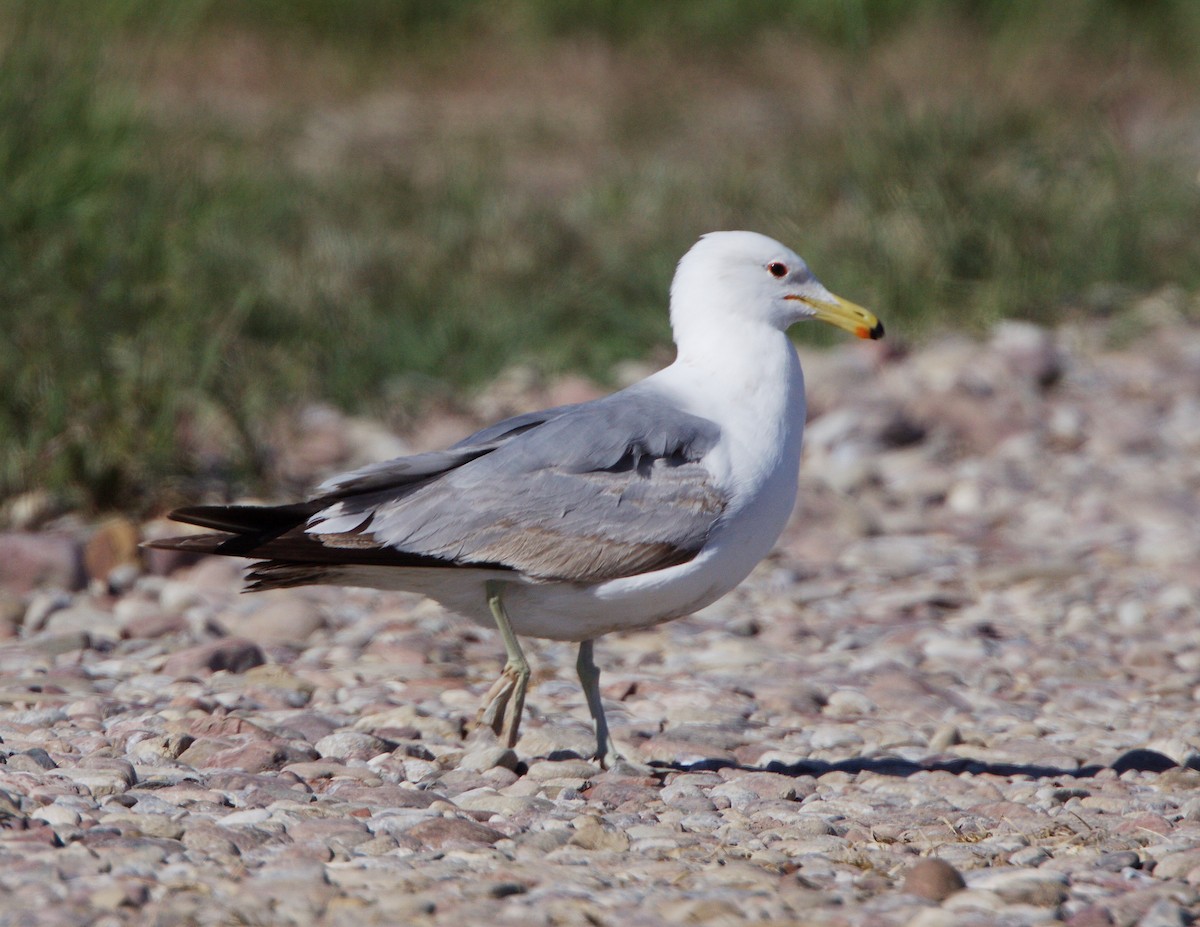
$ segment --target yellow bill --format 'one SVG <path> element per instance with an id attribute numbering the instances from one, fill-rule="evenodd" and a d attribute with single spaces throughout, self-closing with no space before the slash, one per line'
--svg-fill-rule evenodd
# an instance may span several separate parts
<path id="1" fill-rule="evenodd" d="M 828 299 L 797 295 L 790 295 L 785 298 L 802 302 L 811 308 L 814 317 L 848 331 L 860 338 L 876 340 L 884 337 L 884 327 L 878 318 L 868 310 L 856 304 L 830 293 Z"/>

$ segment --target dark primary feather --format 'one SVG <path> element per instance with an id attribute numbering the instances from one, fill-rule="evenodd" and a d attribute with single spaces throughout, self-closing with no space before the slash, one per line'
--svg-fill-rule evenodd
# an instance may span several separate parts
<path id="1" fill-rule="evenodd" d="M 691 560 L 703 546 L 727 502 L 700 461 L 719 439 L 719 429 L 710 421 L 684 413 L 659 396 L 636 387 L 601 400 L 514 417 L 486 428 L 444 451 L 420 454 L 367 467 L 326 482 L 323 494 L 306 503 L 269 508 L 241 506 L 187 508 L 171 517 L 236 534 L 207 541 L 180 539 L 176 546 L 207 544 L 213 552 L 271 560 L 260 572 L 260 583 L 305 583 L 303 566 L 324 564 L 364 564 L 390 566 L 467 566 L 509 569 L 542 581 L 595 582 L 660 569 Z"/>
<path id="2" fill-rule="evenodd" d="M 319 510 L 321 505 L 307 502 L 277 506 L 228 505 L 224 506 L 187 506 L 172 511 L 169 516 L 176 521 L 225 532 L 264 534 L 279 533 L 294 527 Z"/>

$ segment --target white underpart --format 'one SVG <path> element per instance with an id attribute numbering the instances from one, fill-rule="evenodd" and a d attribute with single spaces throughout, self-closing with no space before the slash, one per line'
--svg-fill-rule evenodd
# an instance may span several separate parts
<path id="1" fill-rule="evenodd" d="M 504 601 L 513 629 L 520 635 L 562 640 L 587 640 L 611 631 L 649 626 L 702 609 L 738 585 L 769 552 L 785 526 L 794 506 L 805 414 L 804 383 L 799 361 L 785 328 L 805 315 L 803 304 L 781 298 L 785 291 L 825 294 L 798 256 L 779 244 L 755 233 L 719 233 L 705 238 L 682 259 L 672 290 L 672 324 L 679 352 L 677 360 L 645 381 L 682 409 L 719 424 L 722 439 L 702 460 L 730 501 L 702 551 L 692 561 L 674 567 L 592 585 L 512 581 L 505 588 Z M 493 626 L 483 587 L 486 578 L 513 579 L 513 575 L 488 571 L 351 567 L 336 569 L 329 581 L 420 592 L 485 626 Z M 774 280 L 765 267 L 774 260 L 784 261 L 792 272 L 787 280 Z"/>

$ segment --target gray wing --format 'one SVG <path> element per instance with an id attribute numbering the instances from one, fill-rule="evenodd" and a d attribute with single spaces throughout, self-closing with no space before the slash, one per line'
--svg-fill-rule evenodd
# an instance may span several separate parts
<path id="1" fill-rule="evenodd" d="M 595 582 L 659 569 L 691 560 L 703 546 L 728 501 L 700 460 L 720 438 L 716 424 L 683 412 L 658 395 L 633 389 L 593 402 L 517 417 L 480 432 L 447 451 L 407 458 L 332 481 L 327 506 L 309 520 L 307 532 L 330 546 L 382 546 L 404 553 L 449 561 L 506 567 L 538 580 Z M 462 462 L 432 474 L 434 463 L 450 460 L 456 454 Z"/>
<path id="2" fill-rule="evenodd" d="M 446 450 L 422 453 L 369 465 L 328 479 L 317 490 L 321 497 L 330 499 L 388 489 L 399 490 L 441 475 L 495 450 L 508 440 L 578 407 L 573 404 L 522 414 L 491 425 L 459 441 Z"/>

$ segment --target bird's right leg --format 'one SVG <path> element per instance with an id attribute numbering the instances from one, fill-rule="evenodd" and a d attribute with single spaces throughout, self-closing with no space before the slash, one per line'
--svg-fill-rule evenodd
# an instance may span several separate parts
<path id="1" fill-rule="evenodd" d="M 490 727 L 507 747 L 516 745 L 530 672 L 530 668 L 509 620 L 502 601 L 504 582 L 488 580 L 485 585 L 489 608 L 503 640 L 507 657 L 503 672 L 486 695 L 476 720 L 477 725 Z"/>
<path id="2" fill-rule="evenodd" d="M 599 761 L 603 768 L 608 768 L 610 762 L 622 759 L 617 750 L 610 734 L 602 702 L 599 684 L 600 672 L 594 661 L 592 640 L 586 640 L 580 643 L 576 668 L 590 713 L 594 721 L 597 743 L 597 748 L 594 758 Z"/>

